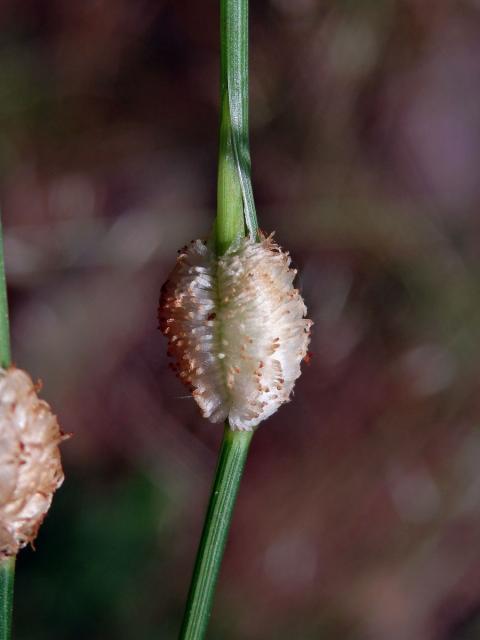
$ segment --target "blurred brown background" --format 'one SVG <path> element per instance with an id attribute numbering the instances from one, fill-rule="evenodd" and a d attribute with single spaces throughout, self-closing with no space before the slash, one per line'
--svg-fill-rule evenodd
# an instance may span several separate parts
<path id="1" fill-rule="evenodd" d="M 209 637 L 213 640 L 468 640 L 480 638 L 480 288 L 480 223 L 480 1 L 374 0 L 251 0 L 251 136 L 254 182 L 260 225 L 291 251 L 314 325 L 312 358 L 296 388 L 294 400 L 260 428 L 254 439 L 223 568 Z M 44 381 L 44 393 L 73 437 L 63 448 L 67 477 L 37 541 L 37 551 L 20 554 L 16 596 L 17 640 L 165 640 L 176 638 L 222 429 L 204 421 L 166 366 L 165 343 L 156 328 L 157 295 L 181 245 L 209 233 L 215 210 L 218 97 L 218 2 L 142 0 L 3 0 L 0 5 L 0 173 L 15 362 Z"/>

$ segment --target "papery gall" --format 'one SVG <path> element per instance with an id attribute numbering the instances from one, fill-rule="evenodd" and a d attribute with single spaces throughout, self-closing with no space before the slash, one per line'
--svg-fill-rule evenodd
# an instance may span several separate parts
<path id="1" fill-rule="evenodd" d="M 231 429 L 251 430 L 289 400 L 296 380 L 300 374 L 300 364 L 307 354 L 312 321 L 305 318 L 307 310 L 299 291 L 292 286 L 296 271 L 290 268 L 290 257 L 269 236 L 257 242 L 247 237 L 240 240 L 221 257 L 217 257 L 205 242 L 197 239 L 180 251 L 174 268 L 162 290 L 159 311 L 160 328 L 167 337 L 169 344 L 168 353 L 174 359 L 173 368 L 192 394 L 205 417 L 216 423 L 228 419 Z"/>
<path id="2" fill-rule="evenodd" d="M 62 483 L 64 479 L 58 445 L 63 438 L 56 418 L 47 403 L 38 398 L 35 386 L 27 373 L 19 369 L 12 367 L 6 370 L 0 368 L 0 559 L 4 557 L 14 555 L 24 546 L 34 541 L 40 526 L 50 506 L 54 492 Z"/>

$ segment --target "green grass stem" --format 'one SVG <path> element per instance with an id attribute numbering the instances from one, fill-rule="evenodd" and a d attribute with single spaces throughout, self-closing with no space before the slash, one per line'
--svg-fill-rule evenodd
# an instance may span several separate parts
<path id="1" fill-rule="evenodd" d="M 249 145 L 248 116 L 248 0 L 220 0 L 221 42 L 221 83 L 219 152 L 217 206 L 217 215 L 215 229 L 217 254 L 222 255 L 231 243 L 248 232 L 252 237 L 257 237 L 258 227 L 251 181 L 251 167 Z"/>
<path id="2" fill-rule="evenodd" d="M 253 237 L 257 237 L 257 222 L 250 175 L 250 159 L 248 135 L 248 0 L 220 0 L 221 41 L 221 87 L 217 211 L 215 226 L 215 246 L 217 255 L 222 255 L 234 241 L 248 233 Z M 198 551 L 179 640 L 202 640 L 205 636 L 212 607 L 215 590 L 238 491 L 249 447 L 253 432 L 233 431 L 226 424 L 210 500 Z"/>
<path id="3" fill-rule="evenodd" d="M 0 367 L 7 368 L 11 363 L 10 335 L 8 305 L 4 261 L 3 231 L 0 219 Z"/>
<path id="4" fill-rule="evenodd" d="M 10 640 L 11 636 L 13 601 L 15 568 L 15 557 L 11 557 L 0 562 L 0 640 Z"/>
<path id="5" fill-rule="evenodd" d="M 227 539 L 237 494 L 253 432 L 233 431 L 226 425 L 210 499 L 197 556 L 180 636 L 180 640 L 199 640 L 205 637 L 210 615 L 215 588 Z"/>
<path id="6" fill-rule="evenodd" d="M 15 567 L 15 558 L 8 558 L 0 561 L 0 640 L 10 640 L 11 634 L 13 602 Z M 8 306 L 4 262 L 3 239 L 2 227 L 0 222 L 0 363 L 1 367 L 6 368 L 11 364 L 10 336 Z"/>

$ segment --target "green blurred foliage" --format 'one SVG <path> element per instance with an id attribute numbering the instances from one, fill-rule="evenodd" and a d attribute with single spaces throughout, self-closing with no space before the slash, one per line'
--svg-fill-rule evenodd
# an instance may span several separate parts
<path id="1" fill-rule="evenodd" d="M 157 577 L 167 551 L 162 544 L 166 526 L 163 518 L 165 499 L 161 487 L 154 486 L 150 479 L 133 472 L 121 478 L 86 480 L 70 475 L 69 481 L 56 497 L 54 511 L 47 519 L 37 542 L 42 550 L 41 554 L 31 551 L 20 558 L 18 566 L 17 590 L 18 614 L 15 620 L 16 638 L 40 640 L 53 637 L 69 639 L 92 638 L 147 638 L 162 637 L 162 630 L 169 627 L 167 621 L 156 621 L 162 606 L 155 597 L 158 592 Z"/>

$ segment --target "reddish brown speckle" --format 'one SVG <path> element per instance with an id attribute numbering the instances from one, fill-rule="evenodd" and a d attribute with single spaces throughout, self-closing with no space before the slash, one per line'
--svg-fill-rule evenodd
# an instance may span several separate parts
<path id="1" fill-rule="evenodd" d="M 308 351 L 304 357 L 303 360 L 309 366 L 313 358 L 313 353 L 309 351 Z"/>

